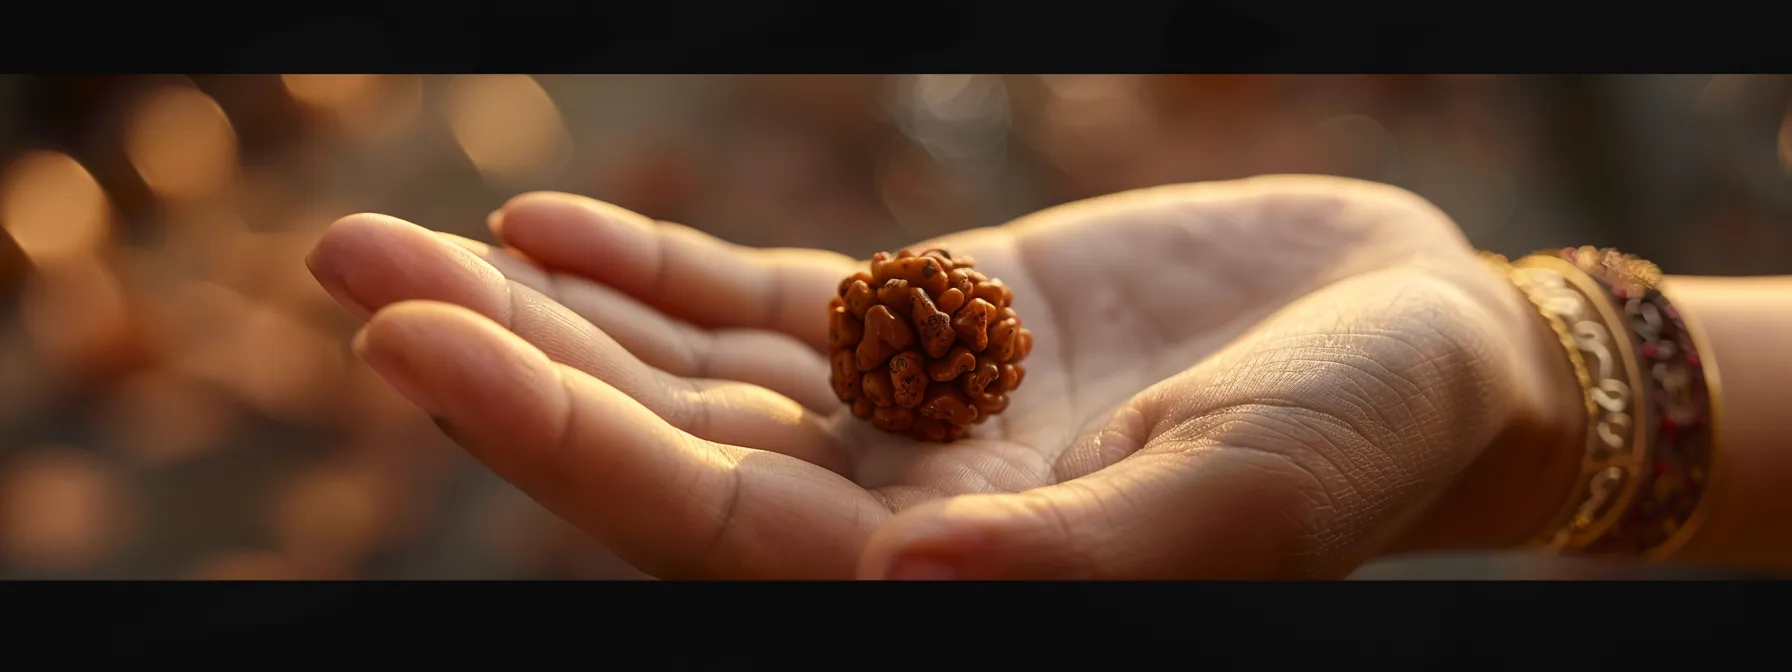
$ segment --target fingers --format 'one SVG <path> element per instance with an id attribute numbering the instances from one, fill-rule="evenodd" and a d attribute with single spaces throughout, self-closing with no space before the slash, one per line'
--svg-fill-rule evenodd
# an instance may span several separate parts
<path id="1" fill-rule="evenodd" d="M 432 300 L 463 306 L 504 326 L 557 361 L 599 378 L 632 397 L 675 426 L 706 439 L 785 453 L 833 469 L 846 470 L 845 455 L 838 451 L 823 419 L 790 399 L 754 385 L 712 380 L 689 380 L 669 375 L 645 364 L 602 331 L 532 289 L 507 281 L 501 273 L 468 251 L 414 225 L 379 215 L 357 215 L 338 222 L 321 238 L 310 260 L 314 274 L 329 292 L 350 309 L 364 315 L 404 300 Z"/>
<path id="2" fill-rule="evenodd" d="M 1428 273 L 1400 270 L 1362 275 L 1307 297 L 1205 363 L 1143 392 L 1058 465 L 1073 472 L 1128 451 L 1133 454 L 1099 471 L 1049 487 L 1013 495 L 962 497 L 905 511 L 876 534 L 862 557 L 862 576 L 950 574 L 959 578 L 1341 578 L 1387 543 L 1422 512 L 1503 428 L 1514 383 L 1500 335 L 1507 325 L 1470 295 Z"/>
<path id="3" fill-rule="evenodd" d="M 736 329 L 704 330 L 671 318 L 610 287 L 580 277 L 548 272 L 505 250 L 447 233 L 437 235 L 475 254 L 511 280 L 538 291 L 552 301 L 564 305 L 612 337 L 648 365 L 679 377 L 736 380 L 760 385 L 791 398 L 820 414 L 832 413 L 841 405 L 828 384 L 828 365 L 813 349 L 785 334 L 762 330 Z"/>
<path id="4" fill-rule="evenodd" d="M 819 350 L 826 346 L 825 306 L 840 280 L 861 265 L 844 255 L 817 250 L 764 250 L 733 245 L 684 226 L 656 222 L 613 205 L 567 194 L 531 193 L 512 199 L 492 221 L 499 239 L 540 264 L 609 285 L 673 317 L 703 327 L 765 329 L 789 334 Z"/>
<path id="5" fill-rule="evenodd" d="M 841 477 L 788 457 L 702 440 L 677 429 L 630 396 L 578 370 L 553 362 L 546 354 L 482 315 L 459 306 L 430 302 L 403 302 L 378 311 L 356 340 L 356 351 L 391 384 L 418 405 L 444 420 L 453 435 L 479 460 L 555 512 L 605 542 L 627 561 L 658 576 L 724 578 L 847 577 L 868 528 L 888 515 L 869 495 Z"/>

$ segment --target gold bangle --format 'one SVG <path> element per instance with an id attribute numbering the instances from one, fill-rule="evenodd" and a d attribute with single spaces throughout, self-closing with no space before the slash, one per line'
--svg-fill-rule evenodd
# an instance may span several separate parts
<path id="1" fill-rule="evenodd" d="M 1528 297 L 1563 341 L 1564 350 L 1575 367 L 1589 413 L 1584 453 L 1573 491 L 1533 545 L 1552 552 L 1576 552 L 1599 539 L 1613 526 L 1634 496 L 1649 445 L 1641 423 L 1637 421 L 1636 394 L 1642 379 L 1633 348 L 1628 347 L 1623 320 L 1596 279 L 1562 259 L 1534 255 L 1506 264 L 1508 279 Z"/>
<path id="2" fill-rule="evenodd" d="M 1488 252 L 1480 252 L 1480 258 L 1489 268 L 1520 290 L 1527 300 L 1555 333 L 1568 358 L 1580 389 L 1590 425 L 1597 422 L 1597 411 L 1590 371 L 1570 329 L 1558 313 L 1550 308 L 1550 297 L 1535 283 L 1517 274 L 1517 270 L 1504 255 Z"/>
<path id="3" fill-rule="evenodd" d="M 1716 366 L 1709 356 L 1703 332 L 1657 289 L 1662 272 L 1651 262 L 1613 250 L 1584 247 L 1563 249 L 1548 256 L 1572 264 L 1605 287 L 1614 304 L 1623 310 L 1628 347 L 1637 354 L 1647 383 L 1642 426 L 1648 430 L 1644 468 L 1636 476 L 1636 494 L 1621 506 L 1613 525 L 1578 549 L 1586 553 L 1661 558 L 1674 553 L 1693 535 L 1704 518 L 1719 451 L 1720 395 Z"/>

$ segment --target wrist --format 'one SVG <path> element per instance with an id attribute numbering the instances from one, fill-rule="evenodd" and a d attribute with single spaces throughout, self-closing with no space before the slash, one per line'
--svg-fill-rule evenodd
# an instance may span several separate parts
<path id="1" fill-rule="evenodd" d="M 1713 364 L 1719 377 L 1708 378 L 1713 413 L 1720 417 L 1714 438 L 1718 457 L 1705 497 L 1708 508 L 1702 522 L 1672 558 L 1677 561 L 1783 570 L 1792 566 L 1792 519 L 1782 513 L 1792 508 L 1792 488 L 1785 487 L 1792 473 L 1792 452 L 1786 449 L 1785 393 L 1792 376 L 1792 358 L 1783 346 L 1784 334 L 1792 333 L 1792 276 L 1736 278 L 1672 277 L 1663 282 L 1662 290 L 1704 333 L 1701 356 Z"/>
<path id="2" fill-rule="evenodd" d="M 1425 512 L 1387 549 L 1388 553 L 1471 550 L 1521 549 L 1550 524 L 1571 496 L 1585 450 L 1587 417 L 1582 392 L 1558 336 L 1521 292 L 1493 274 L 1487 274 L 1486 291 L 1478 292 L 1497 324 L 1503 326 L 1494 340 L 1501 346 L 1491 355 L 1506 373 L 1507 384 L 1489 390 L 1488 403 L 1501 412 L 1500 430 L 1491 438 L 1461 449 L 1478 453 L 1476 458 Z"/>

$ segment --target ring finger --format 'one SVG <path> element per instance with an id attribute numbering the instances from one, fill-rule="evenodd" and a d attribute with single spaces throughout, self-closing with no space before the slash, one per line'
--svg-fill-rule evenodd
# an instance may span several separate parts
<path id="1" fill-rule="evenodd" d="M 531 288 L 511 281 L 478 257 L 416 225 L 381 215 L 354 215 L 338 222 L 321 238 L 309 261 L 313 271 L 325 288 L 347 308 L 364 318 L 385 306 L 408 300 L 434 300 L 464 306 L 500 324 L 547 354 L 552 359 L 590 374 L 632 397 L 676 427 L 706 440 L 784 453 L 843 473 L 846 459 L 829 432 L 828 420 L 789 398 L 759 386 L 741 382 L 682 378 L 649 366 L 600 329 Z"/>
<path id="2" fill-rule="evenodd" d="M 753 329 L 703 329 L 669 317 L 610 287 L 577 276 L 545 271 L 506 250 L 451 234 L 437 235 L 477 255 L 510 280 L 529 287 L 575 312 L 617 340 L 625 348 L 651 366 L 681 377 L 733 380 L 756 384 L 790 397 L 817 413 L 828 414 L 842 407 L 828 384 L 828 365 L 810 346 L 782 333 Z"/>

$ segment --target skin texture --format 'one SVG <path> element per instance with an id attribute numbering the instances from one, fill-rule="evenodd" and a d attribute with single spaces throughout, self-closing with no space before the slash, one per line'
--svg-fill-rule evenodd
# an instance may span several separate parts
<path id="1" fill-rule="evenodd" d="M 827 387 L 825 303 L 839 281 L 864 263 L 820 250 L 752 250 L 577 196 L 533 193 L 515 198 L 490 219 L 502 248 L 443 235 L 382 215 L 351 215 L 328 230 L 308 261 L 319 282 L 348 309 L 369 321 L 354 345 L 361 357 L 490 468 L 645 571 L 663 578 L 1338 578 L 1373 556 L 1396 551 L 1509 546 L 1536 530 L 1564 497 L 1581 426 L 1568 369 L 1545 326 L 1511 287 L 1483 269 L 1453 223 L 1423 199 L 1390 187 L 1338 178 L 1283 176 L 1140 190 L 1061 206 L 1007 224 L 918 243 L 976 257 L 980 269 L 1008 283 L 1035 339 L 1026 385 L 975 438 L 940 447 L 880 432 L 843 409 Z"/>

